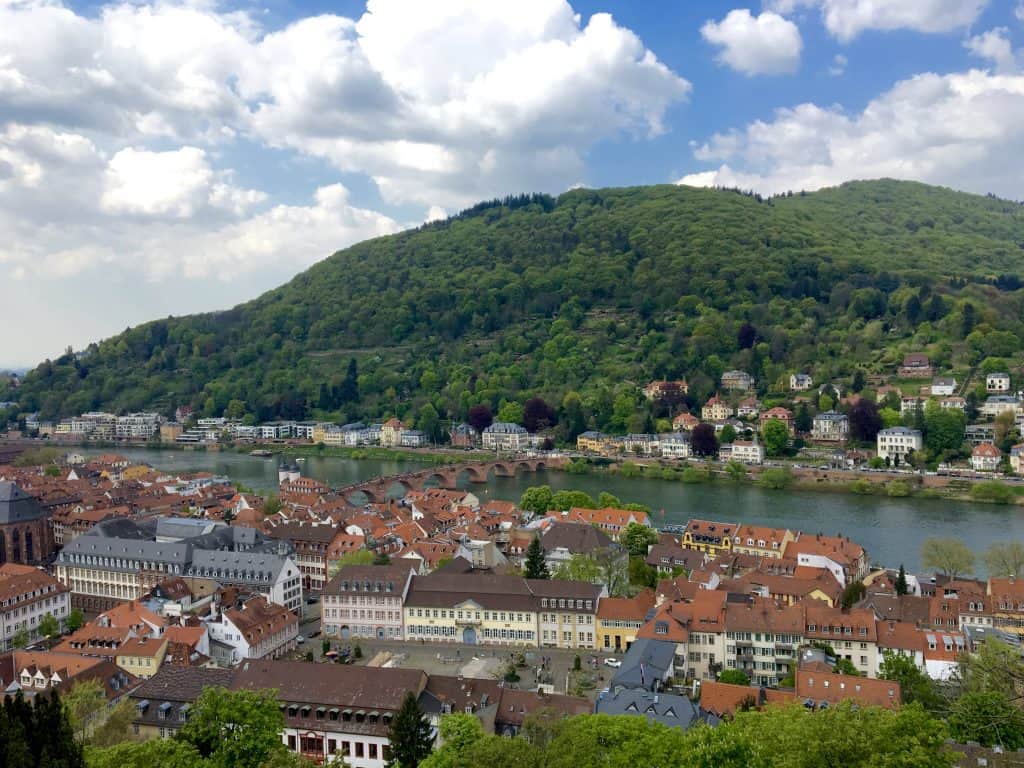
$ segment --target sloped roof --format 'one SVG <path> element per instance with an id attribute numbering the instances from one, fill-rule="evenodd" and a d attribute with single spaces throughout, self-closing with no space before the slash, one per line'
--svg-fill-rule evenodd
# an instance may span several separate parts
<path id="1" fill-rule="evenodd" d="M 44 511 L 36 499 L 11 482 L 0 482 L 0 525 L 30 521 L 39 519 L 44 515 Z"/>

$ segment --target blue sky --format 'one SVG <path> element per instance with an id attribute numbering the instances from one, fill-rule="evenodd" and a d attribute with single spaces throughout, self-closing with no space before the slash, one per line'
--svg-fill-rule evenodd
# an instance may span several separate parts
<path id="1" fill-rule="evenodd" d="M 209 0 L 60 5 L 59 0 L 0 0 L 0 275 L 8 289 L 5 316 L 34 318 L 0 326 L 0 365 L 29 365 L 155 317 L 229 307 L 278 284 L 340 247 L 457 211 L 481 198 L 523 191 L 560 192 L 574 185 L 599 186 L 663 183 L 740 186 L 767 192 L 818 188 L 851 179 L 893 175 L 1024 200 L 1024 6 L 1016 0 L 759 0 L 755 2 L 564 0 L 390 0 L 227 4 Z"/>

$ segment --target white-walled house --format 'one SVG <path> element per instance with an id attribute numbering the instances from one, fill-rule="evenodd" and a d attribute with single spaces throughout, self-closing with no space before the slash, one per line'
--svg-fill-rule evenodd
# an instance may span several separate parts
<path id="1" fill-rule="evenodd" d="M 896 426 L 883 429 L 878 432 L 876 440 L 878 458 L 887 459 L 894 463 L 905 463 L 908 453 L 920 451 L 923 446 L 923 440 L 922 431 L 900 426 Z"/>
<path id="2" fill-rule="evenodd" d="M 222 664 L 235 665 L 245 659 L 277 658 L 293 650 L 297 646 L 298 626 L 298 616 L 282 606 L 269 603 L 261 596 L 251 598 L 238 607 L 226 608 L 218 617 L 207 624 L 215 658 Z"/>

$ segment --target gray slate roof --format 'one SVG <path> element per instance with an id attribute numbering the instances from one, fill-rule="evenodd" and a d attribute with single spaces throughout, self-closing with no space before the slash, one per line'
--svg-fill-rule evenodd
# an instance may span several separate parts
<path id="1" fill-rule="evenodd" d="M 20 523 L 39 519 L 44 515 L 44 511 L 36 499 L 11 482 L 0 482 L 0 524 Z"/>
<path id="2" fill-rule="evenodd" d="M 590 524 L 565 522 L 558 521 L 552 524 L 541 538 L 541 547 L 546 552 L 562 548 L 573 554 L 588 554 L 595 551 L 618 546 L 603 532 Z"/>
<path id="3" fill-rule="evenodd" d="M 632 644 L 622 660 L 622 664 L 616 672 L 611 682 L 612 687 L 620 686 L 632 689 L 643 689 L 654 690 L 669 674 L 673 667 L 675 651 L 675 643 L 647 638 L 638 638 Z"/>
<path id="4" fill-rule="evenodd" d="M 595 712 L 599 714 L 622 715 L 643 715 L 650 721 L 685 730 L 699 722 L 714 720 L 715 724 L 718 720 L 700 712 L 695 704 L 683 696 L 662 693 L 656 694 L 643 690 L 632 690 L 619 688 L 600 695 L 595 705 Z"/>

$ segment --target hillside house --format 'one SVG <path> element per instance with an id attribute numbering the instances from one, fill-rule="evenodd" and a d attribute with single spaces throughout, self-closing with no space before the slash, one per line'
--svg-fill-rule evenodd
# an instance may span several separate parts
<path id="1" fill-rule="evenodd" d="M 755 384 L 755 380 L 753 376 L 743 371 L 735 370 L 731 370 L 722 374 L 721 379 L 721 386 L 727 390 L 732 390 L 747 391 L 753 389 Z"/>
<path id="2" fill-rule="evenodd" d="M 845 441 L 849 433 L 849 420 L 846 415 L 832 411 L 826 411 L 815 416 L 813 420 L 812 437 L 817 440 L 839 442 Z"/>
<path id="3" fill-rule="evenodd" d="M 994 372 L 986 375 L 986 392 L 996 394 L 1005 393 L 1010 391 L 1011 381 L 1009 374 L 1004 372 Z"/>
<path id="4" fill-rule="evenodd" d="M 997 470 L 1002 457 L 1001 451 L 994 445 L 990 443 L 983 443 L 973 448 L 970 461 L 973 469 L 980 472 L 991 472 Z"/>
<path id="5" fill-rule="evenodd" d="M 789 381 L 789 389 L 795 391 L 808 391 L 813 385 L 813 379 L 810 375 L 802 373 L 790 374 Z"/>
<path id="6" fill-rule="evenodd" d="M 932 378 L 934 374 L 934 370 L 927 355 L 919 353 L 912 353 L 905 356 L 901 365 L 898 370 L 898 374 L 900 378 Z"/>

